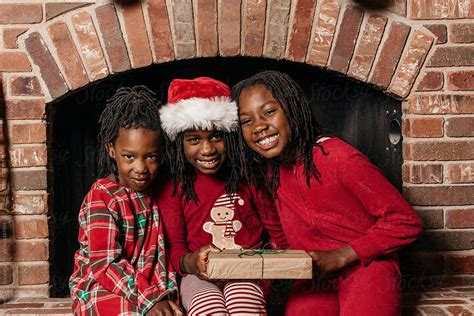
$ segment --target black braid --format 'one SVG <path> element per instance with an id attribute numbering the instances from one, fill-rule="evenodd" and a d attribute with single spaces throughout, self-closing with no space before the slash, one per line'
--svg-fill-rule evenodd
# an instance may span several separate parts
<path id="1" fill-rule="evenodd" d="M 159 116 L 159 108 L 161 104 L 154 93 L 145 86 L 136 86 L 131 88 L 127 87 L 119 88 L 113 96 L 109 99 L 100 117 L 99 122 L 101 124 L 98 138 L 99 146 L 99 163 L 100 177 L 105 177 L 112 173 L 118 176 L 118 171 L 115 160 L 108 155 L 107 144 L 113 144 L 118 136 L 120 128 L 130 129 L 131 128 L 143 128 L 159 132 L 161 138 L 163 136 Z"/>
<path id="2" fill-rule="evenodd" d="M 174 142 L 167 137 L 165 143 L 165 156 L 170 169 L 174 185 L 174 190 L 173 194 L 176 194 L 179 186 L 181 186 L 182 194 L 187 202 L 194 200 L 197 204 L 198 198 L 195 192 L 194 185 L 196 177 L 196 172 L 193 166 L 185 159 L 183 143 L 184 132 L 180 132 Z M 237 193 L 239 185 L 242 179 L 239 166 L 241 153 L 239 149 L 240 142 L 238 133 L 223 132 L 224 145 L 225 151 L 225 160 L 223 164 L 216 175 L 224 180 L 225 184 L 225 190 L 227 194 Z"/>
<path id="3" fill-rule="evenodd" d="M 279 164 L 291 164 L 299 160 L 303 161 L 307 185 L 310 186 L 310 181 L 311 177 L 319 181 L 320 174 L 313 162 L 313 147 L 316 146 L 321 149 L 324 154 L 326 154 L 321 146 L 316 142 L 319 138 L 330 135 L 329 131 L 319 125 L 315 118 L 308 101 L 299 85 L 289 75 L 276 71 L 264 71 L 237 83 L 233 88 L 233 97 L 238 103 L 240 95 L 244 89 L 259 85 L 265 86 L 282 108 L 286 116 L 291 132 L 291 138 L 285 153 L 282 157 L 271 159 L 265 159 L 249 149 L 248 147 L 244 150 L 240 162 L 245 177 L 250 183 L 258 186 L 265 185 L 274 196 L 279 185 Z M 244 142 L 241 136 L 240 141 Z M 270 177 L 266 176 L 269 172 Z"/>

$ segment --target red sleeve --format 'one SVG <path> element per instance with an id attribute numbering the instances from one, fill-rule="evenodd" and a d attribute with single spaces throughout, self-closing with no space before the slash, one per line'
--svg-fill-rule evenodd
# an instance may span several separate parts
<path id="1" fill-rule="evenodd" d="M 350 244 L 358 256 L 363 265 L 367 265 L 375 258 L 395 252 L 416 240 L 422 232 L 422 222 L 418 215 L 401 195 L 382 174 L 379 169 L 375 166 L 363 155 L 359 152 L 350 155 L 343 163 L 339 169 L 338 177 L 342 184 L 357 197 L 365 208 L 376 220 L 374 225 L 368 229 L 366 235 L 351 242 Z"/>
<path id="2" fill-rule="evenodd" d="M 95 279 L 104 289 L 121 296 L 133 303 L 138 305 L 143 311 L 147 311 L 159 300 L 162 293 L 157 285 L 151 285 L 141 273 L 136 271 L 132 264 L 122 256 L 123 248 L 120 242 L 119 231 L 116 220 L 112 214 L 115 212 L 115 204 L 106 192 L 99 190 L 95 190 L 90 192 L 84 201 L 79 220 L 86 233 L 89 246 L 89 251 L 90 267 Z"/>
<path id="3" fill-rule="evenodd" d="M 288 249 L 289 247 L 288 243 L 281 224 L 279 215 L 275 205 L 275 201 L 267 190 L 263 189 L 255 189 L 255 187 L 249 188 L 252 198 L 254 207 L 260 220 L 263 225 L 269 236 L 269 242 L 277 249 Z"/>
<path id="4" fill-rule="evenodd" d="M 169 252 L 171 263 L 175 271 L 180 274 L 185 274 L 181 270 L 180 263 L 181 257 L 191 252 L 188 247 L 186 232 L 186 228 L 184 216 L 184 212 L 181 199 L 179 197 L 179 191 L 173 196 L 173 185 L 172 181 L 168 181 L 161 189 L 158 200 L 159 207 L 161 211 L 165 229 L 165 235 L 169 248 Z"/>

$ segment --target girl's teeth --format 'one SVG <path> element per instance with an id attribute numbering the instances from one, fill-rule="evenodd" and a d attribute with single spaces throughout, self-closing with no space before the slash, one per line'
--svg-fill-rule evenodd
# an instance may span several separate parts
<path id="1" fill-rule="evenodd" d="M 262 140 L 258 142 L 258 144 L 263 145 L 267 144 L 272 142 L 278 138 L 278 135 L 276 135 L 269 137 L 265 138 Z"/>
<path id="2" fill-rule="evenodd" d="M 205 165 L 210 165 L 216 162 L 216 160 L 206 161 L 199 160 L 199 162 Z"/>

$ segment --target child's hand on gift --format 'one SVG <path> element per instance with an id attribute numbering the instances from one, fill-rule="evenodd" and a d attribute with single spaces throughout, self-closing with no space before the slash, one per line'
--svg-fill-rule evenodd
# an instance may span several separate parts
<path id="1" fill-rule="evenodd" d="M 210 244 L 211 245 L 204 246 L 193 252 L 185 255 L 182 260 L 182 268 L 186 273 L 193 274 L 197 276 L 202 279 L 208 279 L 207 268 L 208 256 L 210 252 L 220 252 L 214 245 Z"/>
<path id="2" fill-rule="evenodd" d="M 146 314 L 146 316 L 168 316 L 179 315 L 183 315 L 183 314 L 178 305 L 174 302 L 170 300 L 165 300 L 155 304 Z"/>
<path id="3" fill-rule="evenodd" d="M 312 257 L 313 261 L 313 271 L 319 275 L 325 275 L 337 272 L 342 269 L 357 261 L 358 261 L 358 257 L 350 245 L 334 250 L 316 250 L 308 251 L 308 254 Z"/>

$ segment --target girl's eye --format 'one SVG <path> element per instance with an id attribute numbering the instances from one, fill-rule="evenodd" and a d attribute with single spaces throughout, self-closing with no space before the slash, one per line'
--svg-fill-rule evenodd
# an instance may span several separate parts
<path id="1" fill-rule="evenodd" d="M 189 143 L 193 144 L 197 144 L 199 142 L 199 138 L 195 137 L 191 137 L 193 138 L 188 138 L 185 140 Z"/>
<path id="2" fill-rule="evenodd" d="M 158 159 L 158 155 L 154 154 L 156 155 L 151 155 L 147 157 L 149 160 L 153 160 L 154 161 Z"/>
<path id="3" fill-rule="evenodd" d="M 244 119 L 240 120 L 241 127 L 242 126 L 249 124 L 251 120 L 249 119 Z"/>
<path id="4" fill-rule="evenodd" d="M 273 114 L 276 110 L 275 109 L 271 109 L 265 112 L 265 116 L 269 116 Z"/>
<path id="5" fill-rule="evenodd" d="M 212 135 L 211 140 L 214 141 L 221 141 L 223 139 L 223 135 L 219 133 L 217 134 Z"/>
<path id="6" fill-rule="evenodd" d="M 128 154 L 123 155 L 124 159 L 127 160 L 132 160 L 133 158 L 133 156 Z"/>

